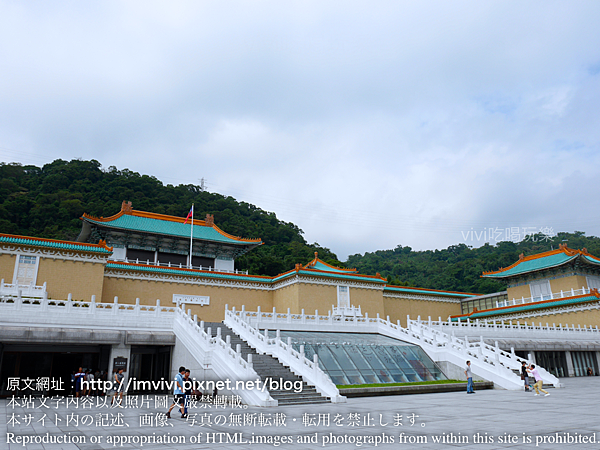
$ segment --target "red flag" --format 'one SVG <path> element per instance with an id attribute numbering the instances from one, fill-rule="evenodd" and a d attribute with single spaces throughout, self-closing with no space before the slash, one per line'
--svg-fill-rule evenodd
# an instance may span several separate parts
<path id="1" fill-rule="evenodd" d="M 189 218 L 192 217 L 193 213 L 193 207 L 192 207 L 189 212 L 184 223 L 185 224 L 186 224 Z"/>

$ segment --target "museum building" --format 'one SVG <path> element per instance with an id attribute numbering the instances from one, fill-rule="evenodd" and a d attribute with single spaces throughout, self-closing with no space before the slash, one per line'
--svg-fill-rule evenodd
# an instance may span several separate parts
<path id="1" fill-rule="evenodd" d="M 214 343 L 224 335 L 205 325 L 224 321 L 238 333 L 255 333 L 241 338 L 250 343 L 258 331 L 278 342 L 285 341 L 310 364 L 310 359 L 336 384 L 352 384 L 442 379 L 456 372 L 464 352 L 468 355 L 474 344 L 467 342 L 472 329 L 464 325 L 542 317 L 548 321 L 574 324 L 587 330 L 586 353 L 575 366 L 543 360 L 563 369 L 558 375 L 579 375 L 580 368 L 589 363 L 598 374 L 597 355 L 592 327 L 599 325 L 597 288 L 600 284 L 600 260 L 584 251 L 565 248 L 522 258 L 508 268 L 482 275 L 507 281 L 507 292 L 498 294 L 481 309 L 480 296 L 466 293 L 389 285 L 379 274 L 369 275 L 329 265 L 315 256 L 312 261 L 298 262 L 293 269 L 273 277 L 254 275 L 235 269 L 235 259 L 263 243 L 260 239 L 246 239 L 228 234 L 216 226 L 213 216 L 191 222 L 182 218 L 134 210 L 130 202 L 123 202 L 121 211 L 109 218 L 82 216 L 82 230 L 76 242 L 0 234 L 0 346 L 0 395 L 6 394 L 6 379 L 10 376 L 67 376 L 79 366 L 109 370 L 117 357 L 129 360 L 129 376 L 139 379 L 168 378 L 182 361 L 205 376 L 229 376 L 227 370 L 253 374 L 253 364 Z M 516 364 L 516 356 L 535 358 L 536 349 L 532 339 L 504 340 L 503 350 L 483 348 L 484 341 L 498 337 L 481 335 L 482 352 L 514 351 L 504 365 Z M 495 377 L 511 376 L 491 374 L 499 371 L 482 356 L 482 374 Z M 449 344 L 464 335 L 462 354 Z M 454 356 L 440 356 L 441 346 Z M 425 324 L 437 321 L 439 332 Z M 257 404 L 273 404 L 263 400 L 248 399 Z M 567 356 L 572 349 L 555 350 Z M 430 343 L 429 333 L 438 336 Z M 189 334 L 180 331 L 189 325 Z"/>

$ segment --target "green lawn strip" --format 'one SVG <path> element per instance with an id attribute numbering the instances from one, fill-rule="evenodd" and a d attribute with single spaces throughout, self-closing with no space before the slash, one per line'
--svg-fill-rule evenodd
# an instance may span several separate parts
<path id="1" fill-rule="evenodd" d="M 386 387 L 405 386 L 422 385 L 443 384 L 462 383 L 466 383 L 466 381 L 456 380 L 434 380 L 432 381 L 411 382 L 403 383 L 388 383 L 370 384 L 348 385 L 337 385 L 338 390 L 339 389 L 364 388 L 377 387 Z M 475 381 L 476 384 L 479 381 Z"/>

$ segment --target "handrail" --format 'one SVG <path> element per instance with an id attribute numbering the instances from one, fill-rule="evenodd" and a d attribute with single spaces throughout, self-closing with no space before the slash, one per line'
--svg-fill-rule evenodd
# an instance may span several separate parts
<path id="1" fill-rule="evenodd" d="M 97 302 L 94 295 L 90 301 L 74 300 L 71 294 L 64 300 L 23 298 L 19 290 L 17 296 L 0 296 L 0 325 L 6 325 L 83 328 L 172 331 L 195 359 L 205 367 L 212 369 L 217 377 L 234 380 L 256 380 L 260 378 L 254 370 L 250 361 L 246 360 L 219 336 L 211 338 L 197 322 L 197 315 L 192 317 L 191 310 L 186 311 L 181 307 L 162 306 L 159 299 L 155 305 L 142 305 L 139 298 L 134 303 L 120 303 L 117 296 L 112 303 Z M 238 390 L 238 395 L 248 404 L 264 406 L 276 406 L 278 401 L 272 399 L 268 393 L 257 390 Z"/>
<path id="2" fill-rule="evenodd" d="M 300 376 L 310 384 L 314 385 L 318 392 L 330 398 L 333 403 L 345 402 L 346 398 L 340 394 L 339 390 L 327 374 L 319 367 L 317 354 L 312 361 L 306 358 L 303 351 L 296 351 L 291 344 L 291 339 L 286 343 L 281 340 L 279 334 L 275 339 L 271 339 L 260 333 L 260 331 L 245 320 L 236 313 L 235 306 L 231 311 L 226 304 L 224 323 L 229 327 L 252 347 L 261 353 L 265 353 L 273 356 L 295 373 Z"/>
<path id="3" fill-rule="evenodd" d="M 169 262 L 165 263 L 161 263 L 160 261 L 140 260 L 139 258 L 135 259 L 109 257 L 109 262 L 122 262 L 140 264 L 163 267 L 173 268 L 188 269 L 192 269 L 204 271 L 227 273 L 238 274 L 243 274 L 248 275 L 248 270 L 242 270 L 236 269 L 232 270 L 224 269 L 218 269 L 212 266 L 190 266 L 186 264 L 180 263 L 173 263 Z"/>
<path id="4" fill-rule="evenodd" d="M 17 295 L 19 291 L 21 291 L 21 295 L 27 297 L 37 298 L 41 298 L 47 295 L 46 286 L 46 281 L 41 285 L 35 285 L 33 282 L 29 284 L 19 284 L 17 283 L 13 284 L 5 283 L 4 279 L 0 279 L 0 295 Z"/>
<path id="5" fill-rule="evenodd" d="M 525 298 L 518 299 L 514 298 L 511 300 L 496 301 L 496 308 L 537 302 L 550 300 L 576 296 L 589 294 L 591 290 L 584 287 L 580 289 L 574 289 L 552 293 L 545 295 L 534 296 Z"/>
<path id="6" fill-rule="evenodd" d="M 278 329 L 278 325 L 285 329 L 296 324 L 309 325 L 327 325 L 328 330 L 350 331 L 355 330 L 375 332 L 418 345 L 435 361 L 448 361 L 462 367 L 466 360 L 471 360 L 474 373 L 487 379 L 506 389 L 521 389 L 523 386 L 519 376 L 512 372 L 520 368 L 522 359 L 513 354 L 503 351 L 497 346 L 490 346 L 484 342 L 482 337 L 479 342 L 469 342 L 467 338 L 461 339 L 447 334 L 442 331 L 426 325 L 419 320 L 414 321 L 407 317 L 407 328 L 402 327 L 399 322 L 394 323 L 387 319 L 378 318 L 360 317 L 349 317 L 339 320 L 331 315 L 319 316 L 317 311 L 314 315 L 300 314 L 291 314 L 289 308 L 287 314 L 274 312 L 246 311 L 243 306 L 241 311 L 231 311 L 230 315 L 235 316 L 253 328 Z M 546 381 L 560 387 L 559 380 L 548 372 L 540 368 L 540 372 Z"/>
<path id="7" fill-rule="evenodd" d="M 438 320 L 433 322 L 430 317 L 429 320 L 422 322 L 431 327 L 455 329 L 477 329 L 479 330 L 492 329 L 496 332 L 503 330 L 509 330 L 513 332 L 525 331 L 529 332 L 533 331 L 545 333 L 555 333 L 562 334 L 571 333 L 580 334 L 588 333 L 590 338 L 597 338 L 597 334 L 600 333 L 600 328 L 597 326 L 594 327 L 585 325 L 584 326 L 571 324 L 572 325 L 559 323 L 558 326 L 553 322 L 551 326 L 547 321 L 545 325 L 540 322 L 517 321 L 509 320 L 479 319 L 463 321 L 462 320 L 454 321 L 450 319 L 447 321 Z M 421 321 L 419 316 L 418 321 Z"/>

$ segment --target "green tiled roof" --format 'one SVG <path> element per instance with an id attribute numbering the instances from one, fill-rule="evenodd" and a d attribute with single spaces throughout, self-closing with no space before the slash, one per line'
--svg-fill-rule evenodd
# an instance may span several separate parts
<path id="1" fill-rule="evenodd" d="M 588 262 L 590 262 L 597 265 L 600 264 L 600 260 L 599 260 L 596 258 L 585 255 L 584 256 L 585 260 Z"/>
<path id="2" fill-rule="evenodd" d="M 558 299 L 555 301 L 549 301 L 542 303 L 536 303 L 516 305 L 514 306 L 501 309 L 477 312 L 468 316 L 469 319 L 474 319 L 483 317 L 487 317 L 512 313 L 516 313 L 533 310 L 542 309 L 581 303 L 592 301 L 600 301 L 595 295 L 589 295 L 584 297 L 580 297 L 563 299 Z M 457 321 L 459 318 L 453 318 L 452 321 Z"/>
<path id="3" fill-rule="evenodd" d="M 386 286 L 383 291 L 395 292 L 424 294 L 433 295 L 448 296 L 453 297 L 464 298 L 472 296 L 472 294 L 464 293 L 457 293 L 437 291 L 433 290 L 421 289 L 413 289 L 400 287 L 390 286 Z"/>
<path id="4" fill-rule="evenodd" d="M 64 241 L 50 240 L 20 236 L 0 235 L 0 243 L 17 244 L 56 249 L 89 252 L 105 254 L 113 254 L 108 248 L 87 244 L 83 244 L 74 242 Z"/>
<path id="5" fill-rule="evenodd" d="M 142 272 L 158 273 L 197 277 L 203 277 L 223 279 L 234 280 L 254 281 L 264 283 L 270 283 L 273 281 L 269 278 L 262 278 L 240 274 L 232 274 L 204 271 L 203 272 L 170 267 L 143 265 L 132 265 L 128 263 L 108 263 L 106 266 L 107 269 L 128 270 Z"/>
<path id="6" fill-rule="evenodd" d="M 343 270 L 339 268 L 332 267 L 325 264 L 319 260 L 317 260 L 313 266 L 310 266 L 311 269 L 313 269 L 331 272 L 342 273 L 346 274 L 356 272 L 356 270 Z"/>
<path id="7" fill-rule="evenodd" d="M 190 239 L 191 224 L 158 219 L 146 217 L 142 217 L 126 214 L 124 214 L 110 221 L 102 221 L 89 217 L 85 217 L 85 220 L 102 227 L 168 235 Z M 244 246 L 253 245 L 258 245 L 262 242 L 255 242 L 241 241 L 225 236 L 212 227 L 199 225 L 194 225 L 193 238 L 198 239 Z"/>
<path id="8" fill-rule="evenodd" d="M 361 276 L 351 273 L 342 272 L 336 273 L 333 272 L 323 273 L 321 271 L 306 269 L 302 269 L 298 271 L 299 272 L 294 271 L 283 274 L 273 278 L 273 281 L 276 282 L 296 274 L 305 275 L 316 276 L 320 276 L 328 278 L 332 278 L 356 281 L 368 282 L 372 282 L 384 284 L 386 281 L 375 277 Z"/>
<path id="9" fill-rule="evenodd" d="M 509 269 L 498 273 L 484 274 L 483 277 L 502 278 L 548 268 L 558 266 L 566 263 L 576 258 L 578 255 L 569 256 L 564 253 L 559 253 L 547 256 L 523 261 Z"/>

